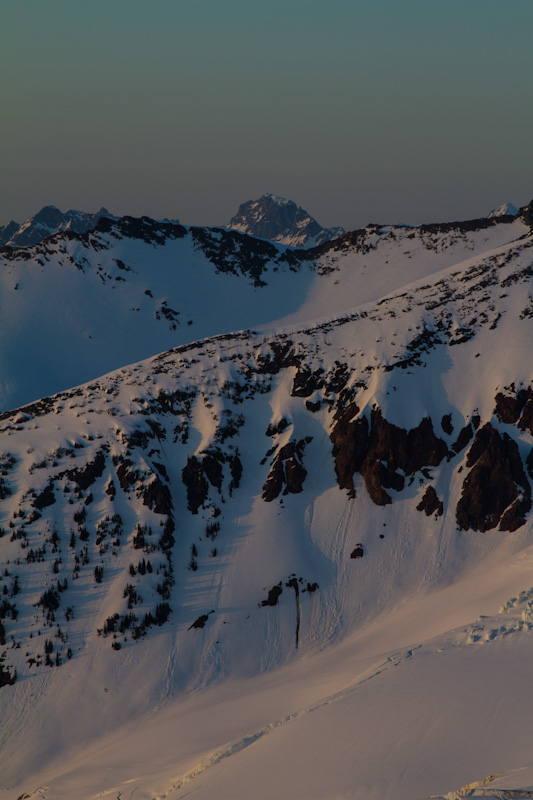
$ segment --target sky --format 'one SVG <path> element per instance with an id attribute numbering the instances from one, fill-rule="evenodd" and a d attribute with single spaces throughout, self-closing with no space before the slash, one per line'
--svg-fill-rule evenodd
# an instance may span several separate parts
<path id="1" fill-rule="evenodd" d="M 324 226 L 341 225 L 349 230 L 370 222 L 420 223 L 482 216 L 506 201 L 522 206 L 533 198 L 531 43 L 533 11 L 532 0 L 401 0 L 153 0 L 19 0 L 1 9 L 0 95 L 3 104 L 0 131 L 0 223 L 25 220 L 46 204 L 95 212 L 104 204 L 112 213 L 177 218 L 185 224 L 226 224 L 241 203 L 267 192 L 290 198 L 307 209 Z"/>

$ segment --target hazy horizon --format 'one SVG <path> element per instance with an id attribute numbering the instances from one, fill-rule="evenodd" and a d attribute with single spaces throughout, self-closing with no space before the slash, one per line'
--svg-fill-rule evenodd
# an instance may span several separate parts
<path id="1" fill-rule="evenodd" d="M 444 6 L 409 0 L 400 5 L 389 0 L 370 6 L 357 0 L 271 2 L 264 6 L 231 0 L 223 5 L 207 0 L 191 4 L 162 0 L 151 8 L 138 0 L 94 1 L 89 5 L 63 0 L 47 4 L 28 0 L 4 9 L 3 90 L 5 122 L 0 135 L 0 162 L 4 190 L 0 199 L 0 224 L 24 221 L 46 204 L 95 212 L 104 204 L 113 214 L 177 218 L 186 224 L 226 225 L 241 203 L 269 192 L 295 200 L 325 226 L 341 225 L 348 229 L 372 222 L 420 223 L 483 216 L 506 201 L 522 207 L 533 198 L 530 134 L 533 127 L 530 81 L 530 37 L 533 9 L 530 0 L 517 0 L 503 8 L 496 0 L 450 1 Z"/>

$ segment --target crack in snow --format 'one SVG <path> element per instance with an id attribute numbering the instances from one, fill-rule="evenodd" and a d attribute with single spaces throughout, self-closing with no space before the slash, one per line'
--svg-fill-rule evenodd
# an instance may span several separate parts
<path id="1" fill-rule="evenodd" d="M 369 674 L 363 674 L 352 685 L 338 691 L 312 706 L 288 715 L 280 720 L 270 723 L 256 732 L 247 735 L 228 744 L 208 755 L 182 776 L 177 777 L 170 787 L 164 793 L 153 796 L 153 800 L 164 800 L 195 778 L 228 757 L 240 752 L 283 725 L 343 698 L 362 684 L 381 674 L 388 669 L 399 665 L 413 656 L 413 651 L 422 646 L 420 645 L 403 652 L 390 656 Z"/>

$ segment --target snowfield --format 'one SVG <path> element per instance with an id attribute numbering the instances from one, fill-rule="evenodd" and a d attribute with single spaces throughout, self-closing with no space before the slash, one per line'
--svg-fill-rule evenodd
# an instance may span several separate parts
<path id="1" fill-rule="evenodd" d="M 2 322 L 21 334 L 16 348 L 2 337 L 6 397 L 34 399 L 47 380 L 59 393 L 0 415 L 1 580 L 0 797 L 91 800 L 100 796 L 128 800 L 245 800 L 419 800 L 466 797 L 526 798 L 533 792 L 531 669 L 533 654 L 533 545 L 530 508 L 533 471 L 533 377 L 529 353 L 533 330 L 533 237 L 522 218 L 503 217 L 475 223 L 410 228 L 370 226 L 304 255 L 281 246 L 265 251 L 241 234 L 165 228 L 160 245 L 107 221 L 93 234 L 59 235 L 28 251 L 7 255 L 1 278 L 18 304 Z M 15 361 L 23 342 L 31 340 L 46 377 Z M 249 248 L 241 261 L 232 249 L 234 273 L 214 266 L 229 253 L 227 236 Z M 88 382 L 76 387 L 74 365 Z M 59 319 L 56 304 L 70 307 Z"/>

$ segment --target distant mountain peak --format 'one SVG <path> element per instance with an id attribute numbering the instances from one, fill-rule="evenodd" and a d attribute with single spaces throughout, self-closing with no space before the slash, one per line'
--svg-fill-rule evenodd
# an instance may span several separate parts
<path id="1" fill-rule="evenodd" d="M 304 209 L 292 201 L 266 192 L 258 199 L 248 201 L 240 205 L 237 213 L 226 227 L 252 236 L 295 247 L 306 248 L 318 245 L 341 236 L 346 232 L 340 227 L 325 229 Z"/>
<path id="2" fill-rule="evenodd" d="M 510 203 L 506 203 L 493 210 L 489 213 L 488 217 L 491 218 L 502 216 L 515 216 L 519 213 L 519 209 Z"/>

